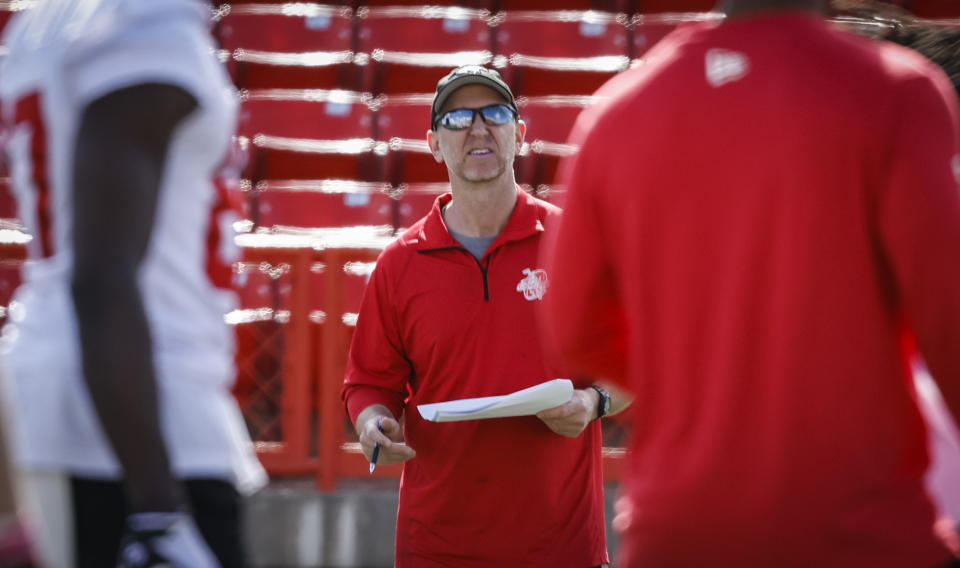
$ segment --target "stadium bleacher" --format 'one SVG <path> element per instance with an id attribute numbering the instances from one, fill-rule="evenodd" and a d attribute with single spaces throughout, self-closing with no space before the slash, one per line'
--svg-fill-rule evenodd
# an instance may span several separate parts
<path id="1" fill-rule="evenodd" d="M 425 142 L 432 93 L 439 78 L 456 65 L 474 63 L 496 67 L 513 88 L 528 129 L 526 146 L 516 164 L 518 180 L 524 187 L 550 199 L 556 198 L 555 178 L 559 161 L 577 150 L 566 142 L 573 124 L 599 84 L 641 60 L 652 46 L 681 23 L 719 17 L 708 12 L 714 0 L 472 0 L 425 6 L 418 0 L 347 0 L 325 4 L 260 1 L 216 3 L 211 18 L 220 56 L 240 93 L 238 144 L 246 157 L 239 190 L 244 201 L 244 236 L 238 240 L 248 255 L 233 271 L 241 297 L 240 309 L 228 318 L 238 334 L 238 393 L 252 433 L 272 474 L 316 474 L 319 486 L 332 489 L 338 479 L 367 473 L 336 397 L 350 334 L 371 262 L 388 238 L 426 213 L 437 195 L 446 191 L 446 167 L 435 162 Z M 6 306 L 19 278 L 18 264 L 24 239 L 8 189 L 9 179 L 0 175 L 0 304 Z M 923 18 L 960 18 L 960 8 L 954 0 L 910 0 L 900 3 Z M 31 2 L 0 1 L 0 27 Z M 608 445 L 620 442 L 616 424 L 604 431 Z M 378 467 L 376 476 L 397 476 L 399 467 Z M 608 476 L 615 477 L 619 467 L 607 467 Z"/>

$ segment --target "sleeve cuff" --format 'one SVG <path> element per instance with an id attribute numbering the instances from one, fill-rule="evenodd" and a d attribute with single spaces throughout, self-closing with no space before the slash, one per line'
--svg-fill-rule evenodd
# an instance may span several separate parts
<path id="1" fill-rule="evenodd" d="M 349 385 L 344 390 L 343 396 L 348 415 L 352 423 L 356 424 L 357 416 L 366 408 L 374 404 L 381 404 L 387 407 L 398 421 L 405 409 L 404 396 L 393 391 L 369 386 Z"/>

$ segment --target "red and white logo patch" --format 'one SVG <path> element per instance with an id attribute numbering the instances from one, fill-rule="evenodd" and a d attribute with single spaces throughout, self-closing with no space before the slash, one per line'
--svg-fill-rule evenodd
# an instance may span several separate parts
<path id="1" fill-rule="evenodd" d="M 516 290 L 524 295 L 525 299 L 529 301 L 537 300 L 541 300 L 545 294 L 549 283 L 546 271 L 542 269 L 536 269 L 532 270 L 528 268 L 521 271 L 525 276 L 518 284 Z"/>

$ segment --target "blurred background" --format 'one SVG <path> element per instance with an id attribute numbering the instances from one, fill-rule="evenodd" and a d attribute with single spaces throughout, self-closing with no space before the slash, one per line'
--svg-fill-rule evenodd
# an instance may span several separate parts
<path id="1" fill-rule="evenodd" d="M 415 0 L 369 0 L 338 3 L 213 2 L 209 19 L 220 57 L 233 79 L 241 105 L 234 151 L 223 178 L 243 214 L 235 237 L 244 254 L 232 271 L 241 304 L 226 317 L 238 337 L 236 392 L 259 455 L 272 478 L 269 486 L 251 499 L 246 518 L 252 564 L 257 567 L 374 567 L 391 565 L 400 465 L 378 467 L 371 477 L 339 398 L 348 345 L 366 280 L 380 251 L 396 233 L 427 213 L 435 197 L 448 189 L 446 168 L 432 160 L 425 139 L 435 82 L 453 67 L 474 62 L 498 69 L 517 97 L 522 119 L 528 124 L 527 142 L 516 164 L 516 179 L 528 191 L 553 202 L 563 193 L 554 183 L 558 162 L 577 150 L 565 142 L 575 119 L 600 84 L 631 66 L 642 65 L 646 52 L 677 25 L 722 17 L 712 11 L 714 0 L 463 0 L 425 7 Z M 870 3 L 849 0 L 836 3 L 835 23 L 876 38 L 908 32 L 960 34 L 960 0 L 910 0 Z M 24 243 L 31 240 L 18 221 L 6 171 L 0 175 L 0 321 L 19 278 Z M 604 422 L 604 461 L 609 521 L 630 419 L 627 412 Z M 0 26 L 33 2 L 0 0 Z M 617 538 L 607 525 L 611 556 L 615 558 Z"/>

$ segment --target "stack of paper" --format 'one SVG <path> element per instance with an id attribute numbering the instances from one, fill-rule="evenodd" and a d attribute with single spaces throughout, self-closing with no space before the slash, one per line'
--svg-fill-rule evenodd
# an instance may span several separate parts
<path id="1" fill-rule="evenodd" d="M 417 405 L 417 408 L 424 419 L 435 422 L 445 422 L 530 415 L 535 414 L 543 410 L 561 405 L 569 401 L 573 393 L 573 383 L 568 379 L 554 379 L 507 395 L 455 400 L 444 402 Z"/>

